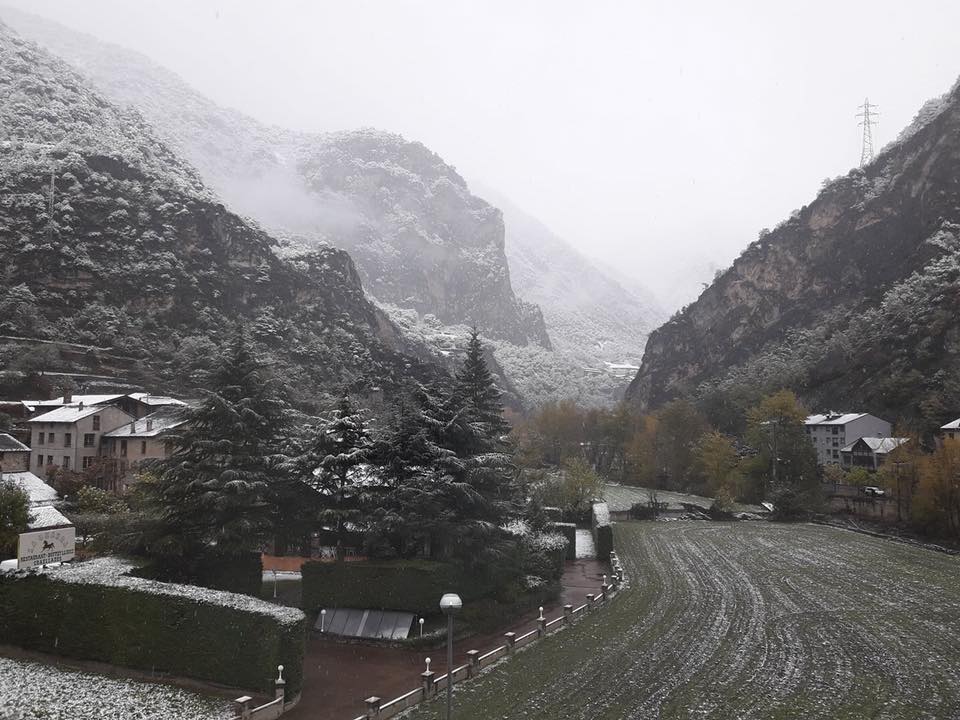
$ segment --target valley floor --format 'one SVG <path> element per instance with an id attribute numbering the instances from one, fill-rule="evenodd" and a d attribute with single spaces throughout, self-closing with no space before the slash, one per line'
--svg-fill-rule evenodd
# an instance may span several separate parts
<path id="1" fill-rule="evenodd" d="M 828 527 L 764 523 L 632 522 L 616 524 L 616 545 L 629 577 L 629 587 L 610 605 L 455 690 L 455 715 L 460 720 L 515 718 L 613 719 L 698 718 L 937 718 L 960 718 L 960 561 L 955 557 Z M 418 720 L 443 717 L 443 703 L 433 702 L 411 715 Z"/>

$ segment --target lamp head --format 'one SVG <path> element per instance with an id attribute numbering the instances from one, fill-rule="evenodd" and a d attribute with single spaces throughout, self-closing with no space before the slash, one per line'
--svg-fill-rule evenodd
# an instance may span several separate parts
<path id="1" fill-rule="evenodd" d="M 447 615 L 456 615 L 462 608 L 462 602 L 460 597 L 454 593 L 445 593 L 440 600 L 440 608 L 443 613 Z"/>

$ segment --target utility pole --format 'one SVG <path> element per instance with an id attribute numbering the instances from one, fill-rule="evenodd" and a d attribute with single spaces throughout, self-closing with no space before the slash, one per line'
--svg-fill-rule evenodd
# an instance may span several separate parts
<path id="1" fill-rule="evenodd" d="M 55 197 L 55 167 L 51 166 L 49 194 L 47 232 L 47 239 L 48 243 L 52 242 L 53 228 L 54 201 Z"/>
<path id="2" fill-rule="evenodd" d="M 876 110 L 878 106 L 870 103 L 868 98 L 865 98 L 863 105 L 859 106 L 860 112 L 855 116 L 862 119 L 857 125 L 863 127 L 862 146 L 860 165 L 861 169 L 873 159 L 874 155 L 872 135 L 872 128 L 878 124 L 878 120 L 876 119 L 879 114 Z"/>

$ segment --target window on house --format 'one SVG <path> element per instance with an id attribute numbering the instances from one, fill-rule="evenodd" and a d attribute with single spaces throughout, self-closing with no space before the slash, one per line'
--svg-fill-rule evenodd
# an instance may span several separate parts
<path id="1" fill-rule="evenodd" d="M 55 434 L 51 432 L 49 433 L 48 434 L 48 444 L 52 444 L 51 445 L 55 443 Z"/>
<path id="2" fill-rule="evenodd" d="M 95 447 L 95 433 L 84 433 L 84 447 L 90 448 L 91 447 Z"/>
<path id="3" fill-rule="evenodd" d="M 64 433 L 64 447 L 68 448 L 72 446 L 72 434 L 70 433 Z"/>
<path id="4" fill-rule="evenodd" d="M 35 444 L 40 445 L 44 444 L 43 443 L 44 437 L 44 433 L 42 432 L 37 432 L 36 437 Z"/>
<path id="5" fill-rule="evenodd" d="M 49 465 L 53 465 L 54 463 L 54 457 L 52 456 L 47 456 L 47 464 Z"/>
<path id="6" fill-rule="evenodd" d="M 43 455 L 37 455 L 37 467 L 42 469 L 43 465 Z"/>
<path id="7" fill-rule="evenodd" d="M 141 442 L 141 449 L 140 454 L 142 455 L 146 455 L 147 449 L 147 443 L 144 439 Z"/>
<path id="8" fill-rule="evenodd" d="M 124 438 L 124 440 L 121 440 L 121 444 L 120 453 L 122 457 L 126 457 L 127 455 L 127 442 Z"/>
<path id="9" fill-rule="evenodd" d="M 94 457 L 92 456 L 86 456 L 82 458 L 82 469 L 86 469 L 93 463 Z"/>
<path id="10" fill-rule="evenodd" d="M 63 469 L 68 470 L 70 469 L 70 457 L 68 456 L 64 456 L 63 459 L 62 465 Z"/>
<path id="11" fill-rule="evenodd" d="M 836 435 L 839 434 L 839 427 L 835 426 L 833 427 L 832 428 L 832 434 Z"/>
<path id="12" fill-rule="evenodd" d="M 93 425 L 93 430 L 95 431 L 99 431 L 100 429 L 100 417 L 99 415 L 95 415 L 92 419 Z"/>
<path id="13" fill-rule="evenodd" d="M 837 450 L 833 450 L 833 456 L 834 458 L 838 458 L 839 456 L 839 454 Z"/>

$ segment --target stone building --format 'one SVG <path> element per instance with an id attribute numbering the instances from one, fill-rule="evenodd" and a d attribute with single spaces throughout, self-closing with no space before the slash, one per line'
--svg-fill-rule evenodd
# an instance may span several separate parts
<path id="1" fill-rule="evenodd" d="M 0 433 L 0 473 L 19 472 L 29 470 L 30 454 L 30 448 L 12 436 L 6 433 Z"/>
<path id="2" fill-rule="evenodd" d="M 47 466 L 58 466 L 65 470 L 81 471 L 89 467 L 100 453 L 103 435 L 134 420 L 132 416 L 115 406 L 106 403 L 88 406 L 82 402 L 77 405 L 62 406 L 26 421 L 31 429 L 31 467 L 41 475 Z"/>

